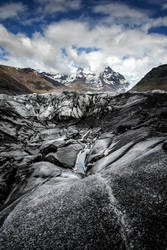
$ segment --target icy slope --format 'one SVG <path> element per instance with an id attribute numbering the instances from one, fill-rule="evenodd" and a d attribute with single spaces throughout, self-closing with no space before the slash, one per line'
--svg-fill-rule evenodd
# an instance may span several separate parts
<path id="1" fill-rule="evenodd" d="M 128 93 L 115 96 L 108 94 L 86 94 L 66 93 L 59 95 L 24 95 L 15 97 L 0 95 L 0 181 L 0 249 L 72 249 L 108 249 L 163 250 L 167 248 L 167 222 L 166 218 L 167 202 L 167 184 L 166 180 L 167 176 L 167 93 Z"/>

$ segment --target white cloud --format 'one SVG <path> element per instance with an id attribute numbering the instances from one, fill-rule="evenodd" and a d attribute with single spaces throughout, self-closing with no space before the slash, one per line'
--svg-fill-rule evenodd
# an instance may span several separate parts
<path id="1" fill-rule="evenodd" d="M 5 4 L 1 6 L 0 7 L 0 19 L 3 20 L 5 19 L 17 17 L 20 13 L 23 13 L 26 9 L 25 5 L 24 5 L 21 3 L 9 3 Z"/>
<path id="2" fill-rule="evenodd" d="M 134 8 L 129 6 L 122 3 L 110 3 L 105 5 L 98 5 L 93 8 L 93 10 L 95 13 L 99 13 L 107 16 L 104 18 L 104 22 L 105 22 L 109 24 L 113 23 L 114 24 L 125 25 L 131 27 L 140 26 L 148 22 L 149 16 L 148 18 L 149 11 Z"/>
<path id="3" fill-rule="evenodd" d="M 51 14 L 59 12 L 66 12 L 70 10 L 76 10 L 80 9 L 81 5 L 81 0 L 37 0 L 37 2 L 39 2 L 41 6 L 40 6 L 38 11 L 43 13 L 44 14 Z"/>
<path id="4" fill-rule="evenodd" d="M 45 26 L 43 31 L 43 35 L 35 32 L 31 38 L 23 34 L 13 34 L 6 29 L 3 25 L 0 25 L 0 45 L 9 53 L 8 60 L 8 64 L 12 66 L 23 67 L 31 67 L 42 71 L 53 72 L 59 71 L 67 73 L 74 69 L 76 65 L 95 71 L 101 72 L 105 66 L 109 64 L 113 69 L 122 73 L 131 81 L 136 82 L 153 67 L 167 62 L 167 36 L 163 35 L 149 34 L 147 30 L 153 27 L 158 26 L 163 24 L 165 26 L 167 23 L 166 17 L 154 19 L 149 18 L 146 13 L 142 14 L 138 9 L 136 12 L 131 13 L 127 6 L 121 5 L 123 13 L 118 10 L 112 11 L 118 4 L 113 7 L 110 3 L 111 12 L 115 17 L 130 18 L 140 25 L 134 29 L 126 26 L 124 22 L 120 24 L 113 21 L 113 17 L 109 14 L 102 20 L 90 28 L 90 20 L 62 21 Z M 77 48 L 81 47 L 86 48 L 96 48 L 99 50 L 88 53 L 84 50 L 78 54 Z M 65 48 L 67 55 L 66 57 L 62 52 L 62 48 Z M 49 0 L 44 0 L 46 4 Z M 96 8 L 95 11 L 101 11 Z M 0 63 L 4 63 L 1 59 Z"/>
<path id="5" fill-rule="evenodd" d="M 164 4 L 163 2 L 162 9 L 166 10 L 167 8 L 167 2 L 165 2 Z"/>
<path id="6" fill-rule="evenodd" d="M 165 15 L 164 17 L 160 17 L 155 19 L 152 18 L 151 20 L 151 18 L 141 26 L 141 29 L 146 32 L 148 32 L 151 28 L 160 27 L 166 27 L 167 25 L 167 18 Z"/>
<path id="7" fill-rule="evenodd" d="M 131 7 L 128 7 L 127 5 L 119 3 L 108 3 L 110 4 L 102 5 L 98 5 L 94 8 L 94 12 L 98 13 L 102 13 L 112 15 L 110 16 L 122 18 L 124 17 L 137 18 L 142 18 L 146 16 L 146 14 L 138 10 Z"/>
<path id="8" fill-rule="evenodd" d="M 163 26 L 167 26 L 167 16 L 163 17 L 161 17 L 154 20 L 153 19 L 152 26 L 153 27 L 158 27 Z"/>
<path id="9" fill-rule="evenodd" d="M 45 23 L 45 17 L 42 15 L 39 16 L 28 18 L 24 20 L 22 20 L 22 25 L 28 26 L 35 25 L 33 24 L 37 23 L 35 24 L 40 23 L 40 25 L 44 23 Z"/>

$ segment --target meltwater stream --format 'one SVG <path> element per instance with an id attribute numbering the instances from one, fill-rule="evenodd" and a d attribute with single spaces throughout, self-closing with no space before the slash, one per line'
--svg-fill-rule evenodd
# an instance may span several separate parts
<path id="1" fill-rule="evenodd" d="M 85 163 L 86 157 L 88 154 L 90 150 L 90 149 L 87 148 L 87 146 L 79 152 L 77 158 L 74 170 L 76 172 L 79 174 L 85 174 L 86 170 Z"/>
<path id="2" fill-rule="evenodd" d="M 91 150 L 92 144 L 94 142 L 88 140 L 89 135 L 91 134 L 91 130 L 90 130 L 86 132 L 78 142 L 82 145 L 83 148 L 80 150 L 77 156 L 76 162 L 75 164 L 74 171 L 79 174 L 85 175 L 87 169 L 86 168 L 85 164 L 87 155 L 90 153 L 90 148 Z"/>

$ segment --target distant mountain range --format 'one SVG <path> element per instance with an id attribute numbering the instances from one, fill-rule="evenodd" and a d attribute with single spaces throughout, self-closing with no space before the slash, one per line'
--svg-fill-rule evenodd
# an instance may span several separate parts
<path id="1" fill-rule="evenodd" d="M 108 66 L 109 67 L 105 67 L 104 71 L 98 74 L 93 73 L 80 68 L 74 73 L 69 75 L 61 74 L 50 74 L 43 72 L 43 75 L 67 87 L 69 87 L 75 90 L 88 90 L 105 91 L 109 91 L 113 92 L 118 91 L 125 92 L 128 87 L 129 87 L 129 83 L 125 78 L 124 76 L 119 73 L 114 71 Z"/>
<path id="2" fill-rule="evenodd" d="M 96 73 L 90 72 L 80 68 L 75 73 L 69 74 L 65 74 L 57 73 L 53 74 L 44 72 L 40 73 L 30 68 L 19 68 L 1 65 L 0 66 L 0 94 L 4 94 L 15 95 L 19 94 L 42 93 L 60 93 L 64 91 L 85 92 L 104 92 L 121 93 L 125 92 L 129 90 L 130 84 L 125 78 L 124 76 L 119 73 L 112 70 L 109 66 L 105 67 L 104 71 L 100 73 Z M 167 64 L 154 68 L 141 79 L 130 91 L 146 91 L 158 89 L 163 90 L 167 90 Z"/>
<path id="3" fill-rule="evenodd" d="M 30 68 L 18 68 L 0 65 L 0 93 L 15 95 L 16 94 L 41 93 L 60 93 L 66 90 L 66 91 L 87 92 L 87 91 L 94 92 L 100 92 L 104 91 L 115 92 L 125 92 L 129 86 L 129 82 L 125 79 L 123 75 L 114 71 L 110 67 L 106 67 L 103 72 L 97 74 L 83 70 L 84 69 L 79 68 L 75 74 L 74 73 L 69 75 L 65 74 L 52 74 L 44 72 L 40 73 Z"/>
<path id="4" fill-rule="evenodd" d="M 161 90 L 167 90 L 167 64 L 156 67 L 154 68 L 142 78 L 131 90 L 134 91 L 146 91 L 158 89 Z"/>

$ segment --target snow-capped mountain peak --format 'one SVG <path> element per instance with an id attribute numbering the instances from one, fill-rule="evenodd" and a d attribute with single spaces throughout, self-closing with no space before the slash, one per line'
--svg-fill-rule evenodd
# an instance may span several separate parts
<path id="1" fill-rule="evenodd" d="M 125 92 L 128 86 L 129 86 L 129 82 L 126 80 L 124 76 L 117 72 L 113 71 L 111 67 L 107 66 L 108 67 L 105 67 L 104 71 L 100 73 L 95 74 L 97 73 L 87 71 L 82 68 L 78 68 L 76 72 L 68 75 L 59 73 L 55 74 L 42 73 L 46 76 L 56 81 L 57 82 L 69 87 L 74 83 L 79 82 L 83 84 L 85 84 L 87 90 L 89 87 L 95 91 L 109 91 L 113 92 L 117 91 L 121 92 Z"/>
<path id="2" fill-rule="evenodd" d="M 76 79 L 86 80 L 86 75 L 85 77 L 84 69 L 82 68 L 78 68 L 76 72 Z"/>

